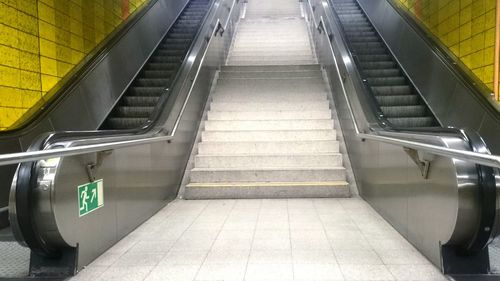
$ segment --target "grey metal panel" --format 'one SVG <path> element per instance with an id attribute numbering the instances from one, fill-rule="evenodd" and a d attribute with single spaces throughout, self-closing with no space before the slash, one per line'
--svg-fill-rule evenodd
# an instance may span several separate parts
<path id="1" fill-rule="evenodd" d="M 84 130 L 90 126 L 92 126 L 92 122 L 96 122 L 95 121 L 94 115 L 90 113 L 86 105 L 84 95 L 71 95 L 63 101 L 60 107 L 56 108 L 52 114 L 51 118 L 51 122 L 55 128 L 57 128 L 60 130 Z M 73 92 L 77 92 L 80 90 L 78 88 Z"/>
<path id="2" fill-rule="evenodd" d="M 357 0 L 405 71 L 406 71 L 437 117 L 445 126 L 451 126 L 459 128 L 468 128 L 478 131 L 484 131 L 485 126 L 492 130 L 482 136 L 495 155 L 500 153 L 498 142 L 500 135 L 500 114 L 491 106 L 487 104 L 486 97 L 480 97 L 471 89 L 452 71 L 448 68 L 448 64 L 430 47 L 426 40 L 419 35 L 393 7 L 388 0 Z M 483 118 L 484 113 L 488 116 Z M 484 119 L 484 123 L 480 122 Z"/>

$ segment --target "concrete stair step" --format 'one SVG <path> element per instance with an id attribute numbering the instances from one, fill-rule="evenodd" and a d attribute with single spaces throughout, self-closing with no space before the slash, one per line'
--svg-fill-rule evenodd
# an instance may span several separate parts
<path id="1" fill-rule="evenodd" d="M 187 185 L 184 196 L 185 199 L 251 199 L 274 198 L 333 198 L 331 197 L 343 198 L 350 197 L 349 187 L 347 181 L 332 181 L 330 182 L 256 182 L 244 183 L 240 182 L 230 183 L 192 183 Z"/>
<path id="2" fill-rule="evenodd" d="M 250 51 L 246 50 L 244 51 L 238 50 L 234 50 L 229 53 L 230 58 L 231 57 L 251 57 L 262 56 L 267 57 L 282 56 L 285 54 L 281 51 L 271 50 L 266 49 L 262 50 L 255 49 Z M 312 52 L 310 48 L 303 48 L 305 49 L 291 50 L 287 50 L 286 53 L 287 56 L 311 56 L 312 58 Z"/>
<path id="3" fill-rule="evenodd" d="M 315 92 L 311 93 L 276 93 L 273 95 L 266 93 L 256 93 L 252 95 L 236 92 L 231 93 L 218 93 L 213 96 L 212 99 L 213 102 L 261 102 L 276 103 L 285 100 L 292 102 L 315 101 L 323 101 L 326 103 L 328 102 L 327 98 L 326 93 L 319 93 Z"/>
<path id="4" fill-rule="evenodd" d="M 253 131 L 206 131 L 202 132 L 202 141 L 209 142 L 219 142 L 223 141 L 227 142 L 236 141 L 260 141 L 264 140 L 271 141 L 301 141 L 324 140 L 336 140 L 336 131 L 331 129 L 329 130 L 305 130 L 297 131 L 283 130 L 263 131 L 259 130 Z"/>
<path id="5" fill-rule="evenodd" d="M 199 155 L 235 155 L 233 154 L 241 155 L 242 153 L 247 154 L 285 154 L 289 155 L 311 153 L 339 153 L 339 142 L 331 140 L 323 141 L 314 140 L 316 141 L 271 141 L 249 142 L 201 142 L 198 146 L 198 151 Z"/>
<path id="6" fill-rule="evenodd" d="M 320 70 L 307 70 L 303 71 L 269 71 L 265 72 L 255 71 L 221 71 L 219 75 L 219 79 L 243 79 L 266 78 L 270 79 L 275 78 L 321 78 L 322 74 Z"/>
<path id="7" fill-rule="evenodd" d="M 279 64 L 284 65 L 303 64 L 308 63 L 312 63 L 315 61 L 311 60 L 281 60 L 283 61 L 277 60 L 264 60 L 246 61 L 232 60 L 227 63 L 230 65 L 267 65 L 265 64 L 274 65 L 279 65 Z"/>
<path id="8" fill-rule="evenodd" d="M 222 79 L 217 83 L 216 90 L 216 94 L 235 93 L 252 96 L 257 93 L 261 94 L 268 94 L 271 96 L 278 93 L 327 93 L 325 84 L 323 82 L 322 78 L 315 78 L 284 78 L 262 79 Z"/>
<path id="9" fill-rule="evenodd" d="M 322 101 L 312 101 L 298 103 L 294 102 L 288 102 L 284 101 L 276 104 L 270 103 L 262 103 L 253 102 L 243 103 L 225 102 L 211 103 L 210 108 L 211 112 L 218 111 L 251 111 L 256 112 L 276 110 L 278 111 L 282 110 L 291 111 L 295 110 L 299 111 L 314 110 L 329 110 L 329 104 Z"/>
<path id="10" fill-rule="evenodd" d="M 283 53 L 280 55 L 259 55 L 241 56 L 232 54 L 229 59 L 231 62 L 236 61 L 242 62 L 246 62 L 263 61 L 261 60 L 268 61 L 280 62 L 282 61 L 286 62 L 291 61 L 305 61 L 314 62 L 314 57 L 313 59 L 312 53 L 301 55 L 292 55 L 287 53 Z"/>
<path id="11" fill-rule="evenodd" d="M 198 183 L 209 182 L 213 183 L 220 182 L 301 182 L 326 181 L 346 181 L 346 175 L 345 168 L 341 167 L 325 167 L 273 168 L 265 168 L 261 167 L 252 169 L 246 168 L 194 168 L 191 172 L 191 183 Z"/>
<path id="12" fill-rule="evenodd" d="M 244 131 L 267 130 L 326 130 L 334 128 L 333 120 L 329 119 L 316 119 L 314 120 L 250 120 L 252 121 L 242 120 L 237 121 L 231 120 L 227 121 L 223 120 L 210 120 L 205 122 L 205 131 Z"/>
<path id="13" fill-rule="evenodd" d="M 323 154 L 305 154 L 283 155 L 244 155 L 197 155 L 195 158 L 195 168 L 239 168 L 244 167 L 248 168 L 269 167 L 305 167 L 334 166 L 342 166 L 342 155 L 339 153 L 327 153 Z"/>
<path id="14" fill-rule="evenodd" d="M 258 112 L 246 111 L 208 111 L 208 120 L 224 120 L 231 121 L 229 120 L 237 121 L 244 120 L 248 121 L 255 120 L 294 120 L 327 119 L 331 118 L 331 110 L 323 110 L 321 111 L 262 111 Z"/>
<path id="15" fill-rule="evenodd" d="M 262 72 L 266 73 L 273 72 L 280 72 L 303 71 L 317 71 L 321 69 L 321 66 L 317 64 L 307 64 L 303 65 L 294 65 L 286 66 L 288 65 L 265 66 L 221 66 L 221 72 Z"/>

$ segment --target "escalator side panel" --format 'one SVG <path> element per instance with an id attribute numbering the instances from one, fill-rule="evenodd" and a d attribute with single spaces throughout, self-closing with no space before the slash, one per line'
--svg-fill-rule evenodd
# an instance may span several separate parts
<path id="1" fill-rule="evenodd" d="M 135 78 L 128 89 L 106 119 L 100 129 L 110 129 L 115 130 L 132 129 L 140 127 L 148 121 L 162 97 L 171 94 L 169 90 L 175 78 L 181 64 L 189 48 L 203 18 L 207 11 L 209 0 L 191 0 L 154 52 Z"/>
<path id="2" fill-rule="evenodd" d="M 393 126 L 400 128 L 423 127 L 430 127 L 439 126 L 438 122 L 432 113 L 404 73 L 400 68 L 396 60 L 394 59 L 382 40 L 355 0 L 333 0 L 333 7 L 340 19 L 350 48 L 356 59 L 360 73 L 384 116 Z"/>
<path id="3" fill-rule="evenodd" d="M 496 109 L 488 100 L 490 91 L 477 84 L 473 85 L 461 76 L 465 76 L 456 71 L 457 66 L 453 65 L 437 50 L 433 41 L 417 31 L 411 22 L 406 19 L 386 0 L 357 0 L 359 4 L 399 62 L 432 109 L 438 119 L 442 122 L 443 126 L 450 126 L 460 128 L 469 128 L 478 132 L 484 139 L 493 154 L 500 154 L 500 116 L 497 105 Z"/>

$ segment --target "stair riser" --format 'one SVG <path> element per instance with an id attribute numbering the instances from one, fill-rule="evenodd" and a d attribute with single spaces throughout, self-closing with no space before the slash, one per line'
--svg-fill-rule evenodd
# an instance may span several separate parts
<path id="1" fill-rule="evenodd" d="M 257 186 L 253 187 L 234 187 L 212 188 L 206 188 L 186 187 L 184 198 L 187 199 L 258 199 L 281 198 L 345 198 L 350 197 L 349 187 L 343 185 L 341 186 L 323 186 L 319 187 L 315 186 L 302 186 L 298 187 L 294 186 L 266 187 L 268 186 L 261 187 Z"/>
<path id="2" fill-rule="evenodd" d="M 322 102 L 310 102 L 296 103 L 284 102 L 279 104 L 265 103 L 212 103 L 210 106 L 211 111 L 251 111 L 256 112 L 276 110 L 276 111 L 283 110 L 290 111 L 297 110 L 301 111 L 314 110 L 329 110 L 329 104 Z"/>
<path id="3" fill-rule="evenodd" d="M 265 94 L 253 95 L 253 96 L 238 94 L 217 94 L 213 96 L 212 101 L 215 102 L 220 102 L 233 103 L 233 102 L 240 103 L 253 102 L 264 103 L 276 103 L 283 100 L 287 100 L 289 102 L 296 102 L 315 101 L 328 103 L 327 99 L 326 94 L 315 93 L 309 94 L 302 93 L 294 94 L 282 94 L 268 95 L 270 94 Z"/>
<path id="4" fill-rule="evenodd" d="M 329 109 L 324 111 L 274 111 L 252 112 L 224 112 L 218 111 L 212 112 L 208 112 L 208 120 L 224 120 L 228 121 L 232 120 L 236 121 L 251 120 L 300 120 L 323 119 L 327 119 L 331 118 L 331 113 Z"/>
<path id="5" fill-rule="evenodd" d="M 303 141 L 299 142 L 242 142 L 244 143 L 236 142 L 201 142 L 198 147 L 199 154 L 204 155 L 218 155 L 265 154 L 285 154 L 289 155 L 311 153 L 339 153 L 339 143 L 336 141 L 324 141 L 306 142 Z"/>
<path id="6" fill-rule="evenodd" d="M 333 167 L 342 165 L 342 157 L 339 153 L 338 155 L 318 155 L 296 156 L 293 155 L 289 156 L 197 156 L 195 159 L 195 168 L 239 168 L 244 167 L 248 168 L 271 167 L 292 167 L 296 168 L 305 167 L 311 167 L 326 166 Z"/>
<path id="7" fill-rule="evenodd" d="M 333 129 L 333 120 L 323 119 L 325 120 L 294 120 L 272 121 L 205 121 L 205 131 L 244 131 L 267 130 L 324 130 Z"/>
<path id="8" fill-rule="evenodd" d="M 346 181 L 346 174 L 344 169 L 326 169 L 324 170 L 278 170 L 262 171 L 255 170 L 233 171 L 199 171 L 193 170 L 191 173 L 191 182 L 196 183 L 201 183 L 208 182 L 212 183 L 219 182 L 299 182 L 338 181 Z"/>
<path id="9" fill-rule="evenodd" d="M 336 130 L 310 130 L 306 131 L 246 131 L 230 132 L 212 131 L 202 132 L 202 141 L 208 142 L 210 141 L 215 142 L 219 142 L 226 141 L 224 142 L 239 141 L 260 141 L 264 140 L 271 141 L 296 141 L 329 140 L 336 140 Z"/>
<path id="10" fill-rule="evenodd" d="M 218 79 L 239 79 L 246 78 L 250 79 L 257 78 L 316 78 L 321 78 L 321 71 L 301 71 L 279 72 L 245 72 L 221 72 Z"/>

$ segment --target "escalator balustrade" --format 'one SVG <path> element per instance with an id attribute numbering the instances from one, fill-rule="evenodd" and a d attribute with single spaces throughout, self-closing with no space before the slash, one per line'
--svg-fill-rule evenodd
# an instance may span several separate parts
<path id="1" fill-rule="evenodd" d="M 374 99 L 386 119 L 396 127 L 402 128 L 423 127 L 434 127 L 439 125 L 437 120 L 415 88 L 405 75 L 400 67 L 358 4 L 355 0 L 333 0 L 333 7 L 339 18 L 346 36 L 348 45 L 352 53 L 357 59 L 357 66 L 361 75 L 374 97 Z"/>
<path id="2" fill-rule="evenodd" d="M 173 82 L 186 54 L 189 49 L 203 18 L 207 12 L 210 0 L 192 0 L 186 7 L 135 79 L 128 88 L 104 122 L 100 129 L 109 130 L 115 130 L 132 129 L 140 127 L 146 123 L 163 95 L 170 94 L 167 90 Z"/>

